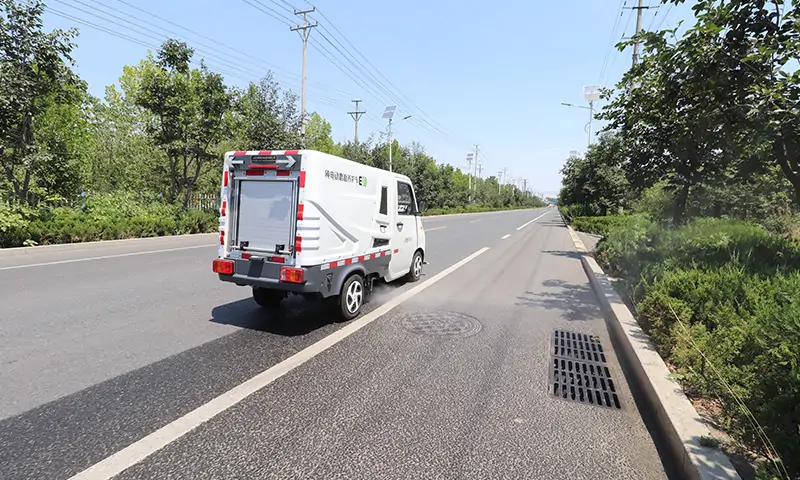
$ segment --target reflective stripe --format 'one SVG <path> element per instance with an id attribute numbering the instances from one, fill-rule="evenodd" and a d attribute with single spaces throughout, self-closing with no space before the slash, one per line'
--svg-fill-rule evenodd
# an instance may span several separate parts
<path id="1" fill-rule="evenodd" d="M 392 251 L 390 250 L 383 251 L 359 256 L 340 260 L 326 263 L 320 266 L 321 270 L 326 270 L 346 265 L 349 265 L 362 262 L 368 260 L 392 255 Z"/>

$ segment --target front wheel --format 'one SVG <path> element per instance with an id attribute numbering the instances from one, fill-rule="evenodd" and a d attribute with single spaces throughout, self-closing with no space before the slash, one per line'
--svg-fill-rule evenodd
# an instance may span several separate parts
<path id="1" fill-rule="evenodd" d="M 339 302 L 340 312 L 344 320 L 350 320 L 359 315 L 363 302 L 365 296 L 364 281 L 362 276 L 358 274 L 352 274 L 343 284 L 340 294 L 338 298 Z"/>
<path id="2" fill-rule="evenodd" d="M 423 261 L 422 253 L 420 251 L 416 251 L 412 259 L 410 270 L 406 276 L 406 280 L 409 282 L 415 282 L 419 280 L 421 276 Z"/>

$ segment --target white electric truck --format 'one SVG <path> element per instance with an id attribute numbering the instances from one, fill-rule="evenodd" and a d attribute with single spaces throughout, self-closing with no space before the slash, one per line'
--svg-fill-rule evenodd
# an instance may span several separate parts
<path id="1" fill-rule="evenodd" d="M 402 278 L 413 282 L 419 280 L 425 259 L 425 235 L 412 183 L 408 177 L 313 150 L 288 150 L 284 151 L 238 151 L 225 153 L 222 177 L 218 259 L 213 261 L 213 270 L 222 281 L 252 287 L 254 300 L 263 307 L 275 307 L 290 293 L 333 300 L 346 321 L 357 316 L 376 279 L 384 279 L 389 282 Z"/>

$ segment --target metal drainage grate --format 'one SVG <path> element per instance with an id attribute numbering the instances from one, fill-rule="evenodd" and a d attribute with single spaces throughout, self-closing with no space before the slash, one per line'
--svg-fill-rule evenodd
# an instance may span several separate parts
<path id="1" fill-rule="evenodd" d="M 606 363 L 606 358 L 598 336 L 560 330 L 556 330 L 553 335 L 553 355 L 557 357 L 563 357 L 580 360 L 598 363 Z"/>
<path id="2" fill-rule="evenodd" d="M 613 408 L 621 409 L 620 401 L 609 370 L 607 366 L 576 360 L 561 358 L 551 358 L 550 378 L 553 395 L 564 399 Z"/>
<path id="3" fill-rule="evenodd" d="M 481 323 L 475 318 L 458 312 L 440 311 L 433 312 L 405 312 L 400 314 L 399 321 L 401 326 L 406 330 L 412 333 L 430 336 L 461 336 L 463 337 L 475 335 L 481 331 L 482 327 Z"/>

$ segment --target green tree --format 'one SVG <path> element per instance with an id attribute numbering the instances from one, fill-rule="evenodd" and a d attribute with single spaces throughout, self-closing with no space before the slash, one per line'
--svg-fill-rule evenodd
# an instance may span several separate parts
<path id="1" fill-rule="evenodd" d="M 214 160 L 218 160 L 217 144 L 221 142 L 225 133 L 224 115 L 230 107 L 231 98 L 219 74 L 211 72 L 203 65 L 198 69 L 191 69 L 189 63 L 194 51 L 184 43 L 168 39 L 162 46 L 155 62 L 143 62 L 141 83 L 134 96 L 136 104 L 150 112 L 154 116 L 147 126 L 147 131 L 152 137 L 155 144 L 165 153 L 168 160 L 170 185 L 169 200 L 173 202 L 180 200 L 183 208 L 187 208 L 192 193 L 201 175 L 208 171 Z"/>
<path id="2" fill-rule="evenodd" d="M 257 83 L 251 83 L 243 90 L 235 89 L 233 93 L 233 111 L 232 120 L 234 136 L 240 149 L 246 150 L 269 149 L 296 149 L 300 147 L 300 135 L 301 117 L 297 105 L 297 97 L 292 91 L 282 92 L 270 73 Z"/>
<path id="3" fill-rule="evenodd" d="M 618 85 L 619 93 L 598 117 L 609 121 L 606 131 L 615 131 L 626 144 L 627 158 L 624 165 L 633 188 L 640 190 L 664 180 L 668 187 L 676 191 L 673 222 L 678 224 L 683 222 L 691 189 L 696 186 L 714 184 L 724 180 L 733 160 L 740 153 L 730 148 L 734 143 L 723 126 L 733 113 L 720 101 L 731 80 L 721 75 L 720 67 L 714 63 L 720 60 L 719 43 L 713 28 L 694 30 L 676 43 L 668 43 L 669 31 L 645 34 L 645 53 L 641 62 L 627 72 Z"/>
<path id="4" fill-rule="evenodd" d="M 622 168 L 625 158 L 623 141 L 619 136 L 609 133 L 600 134 L 598 142 L 590 146 L 584 158 L 574 156 L 568 158 L 562 170 L 562 189 L 559 195 L 559 201 L 565 205 L 579 205 L 584 206 L 584 215 L 604 215 L 618 212 L 625 204 L 629 186 L 625 173 Z"/>
<path id="5" fill-rule="evenodd" d="M 333 154 L 335 150 L 335 145 L 331 135 L 332 129 L 330 123 L 316 112 L 313 112 L 310 117 L 306 126 L 306 146 L 310 149 L 320 151 L 326 153 Z"/>
<path id="6" fill-rule="evenodd" d="M 76 30 L 44 32 L 42 23 L 43 3 L 37 0 L 21 3 L 11 0 L 0 0 L 0 163 L 6 186 L 16 198 L 25 201 L 32 201 L 31 191 L 41 182 L 40 188 L 57 188 L 64 179 L 53 165 L 66 159 L 65 172 L 71 165 L 70 154 L 57 156 L 44 145 L 37 144 L 37 139 L 52 147 L 64 146 L 63 138 L 57 142 L 52 130 L 56 126 L 58 113 L 76 113 L 64 111 L 81 103 L 85 86 L 71 70 L 72 61 L 70 54 L 75 45 L 71 42 L 77 34 Z"/>

